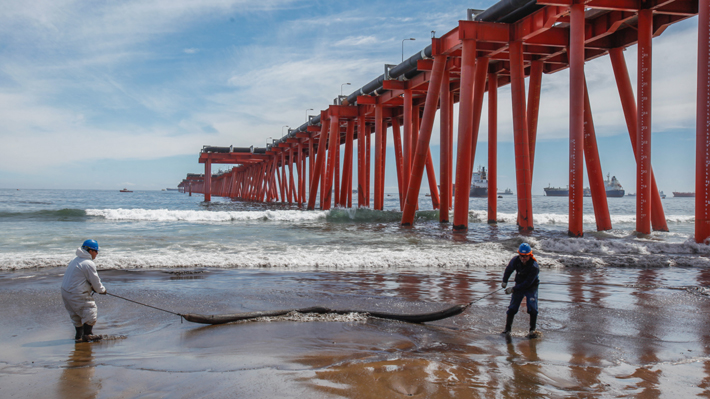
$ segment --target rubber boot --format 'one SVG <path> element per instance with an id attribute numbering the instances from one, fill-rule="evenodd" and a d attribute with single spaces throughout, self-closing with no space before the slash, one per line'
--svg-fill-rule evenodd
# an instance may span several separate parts
<path id="1" fill-rule="evenodd" d="M 531 338 L 534 338 L 538 336 L 536 329 L 537 313 L 531 313 L 530 316 L 530 328 L 529 335 L 527 335 Z"/>
<path id="2" fill-rule="evenodd" d="M 77 342 L 81 342 L 83 337 L 83 326 L 79 326 L 81 327 L 75 327 L 76 332 L 75 337 L 75 341 Z"/>
<path id="3" fill-rule="evenodd" d="M 507 314 L 506 324 L 505 329 L 502 333 L 508 335 L 506 334 L 510 334 L 512 327 L 512 325 L 515 314 Z"/>
<path id="4" fill-rule="evenodd" d="M 86 342 L 96 341 L 101 339 L 101 335 L 93 335 L 92 331 L 93 327 L 92 325 L 89 325 L 85 323 L 83 326 L 83 335 L 82 339 L 85 343 Z"/>

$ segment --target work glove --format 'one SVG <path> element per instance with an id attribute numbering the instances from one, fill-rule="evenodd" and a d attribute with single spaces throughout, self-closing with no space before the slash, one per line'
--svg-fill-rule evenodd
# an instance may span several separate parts
<path id="1" fill-rule="evenodd" d="M 501 284 L 501 288 L 506 288 L 507 286 L 507 282 L 502 282 Z"/>
<path id="2" fill-rule="evenodd" d="M 513 290 L 513 287 L 512 286 L 507 288 L 506 287 L 505 292 L 507 294 L 512 294 Z"/>
<path id="3" fill-rule="evenodd" d="M 102 295 L 106 295 L 107 293 L 107 291 L 104 287 L 104 291 L 100 293 Z"/>

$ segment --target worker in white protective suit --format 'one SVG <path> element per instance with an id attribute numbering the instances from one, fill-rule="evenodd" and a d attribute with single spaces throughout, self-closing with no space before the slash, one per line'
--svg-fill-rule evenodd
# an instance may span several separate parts
<path id="1" fill-rule="evenodd" d="M 92 334 L 92 329 L 97 320 L 97 308 L 91 292 L 106 294 L 107 290 L 102 284 L 93 261 L 99 253 L 99 247 L 96 240 L 86 240 L 76 251 L 76 257 L 70 262 L 64 275 L 61 290 L 64 304 L 76 329 L 75 342 L 88 342 L 101 339 L 101 336 Z"/>

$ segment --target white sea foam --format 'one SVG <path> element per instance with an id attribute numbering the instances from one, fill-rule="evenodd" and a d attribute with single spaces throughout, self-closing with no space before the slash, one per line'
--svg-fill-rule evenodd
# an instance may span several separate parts
<path id="1" fill-rule="evenodd" d="M 534 213 L 533 219 L 535 225 L 560 225 L 565 226 L 569 224 L 569 214 L 545 213 Z M 670 224 L 692 224 L 695 220 L 694 216 L 690 215 L 666 215 L 666 221 Z M 622 224 L 636 224 L 636 215 L 611 215 L 610 218 L 612 225 Z M 488 218 L 487 211 L 481 210 L 471 210 L 469 213 L 469 220 L 473 222 L 487 222 Z M 516 223 L 517 219 L 517 213 L 505 213 L 497 212 L 497 223 Z M 585 214 L 583 217 L 583 223 L 588 224 L 592 224 L 596 223 L 596 217 L 592 214 Z"/>
<path id="2" fill-rule="evenodd" d="M 87 209 L 86 213 L 90 216 L 101 216 L 108 220 L 143 221 L 169 222 L 174 221 L 197 222 L 221 222 L 261 220 L 268 221 L 289 221 L 294 222 L 311 221 L 325 218 L 329 211 L 315 211 L 275 210 L 251 211 L 201 211 L 157 209 Z"/>
<path id="3" fill-rule="evenodd" d="M 115 249 L 103 251 L 96 263 L 99 269 L 189 268 L 268 268 L 294 270 L 357 270 L 426 271 L 436 270 L 449 271 L 504 267 L 515 254 L 515 250 L 523 239 L 532 245 L 535 256 L 543 268 L 578 267 L 669 267 L 673 266 L 710 267 L 710 247 L 688 240 L 676 243 L 631 237 L 622 238 L 565 238 L 521 237 L 505 241 L 461 244 L 442 240 L 393 242 L 386 245 L 349 245 L 345 243 L 326 246 L 282 243 L 278 245 L 265 246 L 260 242 L 242 242 L 222 244 L 165 247 L 142 251 Z M 64 267 L 72 257 L 67 254 L 0 254 L 0 270 L 26 269 L 34 267 Z"/>

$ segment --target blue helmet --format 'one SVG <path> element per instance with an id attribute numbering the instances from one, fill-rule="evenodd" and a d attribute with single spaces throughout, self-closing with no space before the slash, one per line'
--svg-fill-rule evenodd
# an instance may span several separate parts
<path id="1" fill-rule="evenodd" d="M 88 249 L 94 250 L 99 253 L 99 246 L 96 240 L 90 239 L 89 240 L 85 240 L 82 245 L 83 250 L 90 250 Z"/>
<path id="2" fill-rule="evenodd" d="M 522 255 L 524 255 L 531 254 L 532 252 L 531 246 L 527 243 L 523 243 L 519 246 L 518 251 L 518 253 Z"/>

